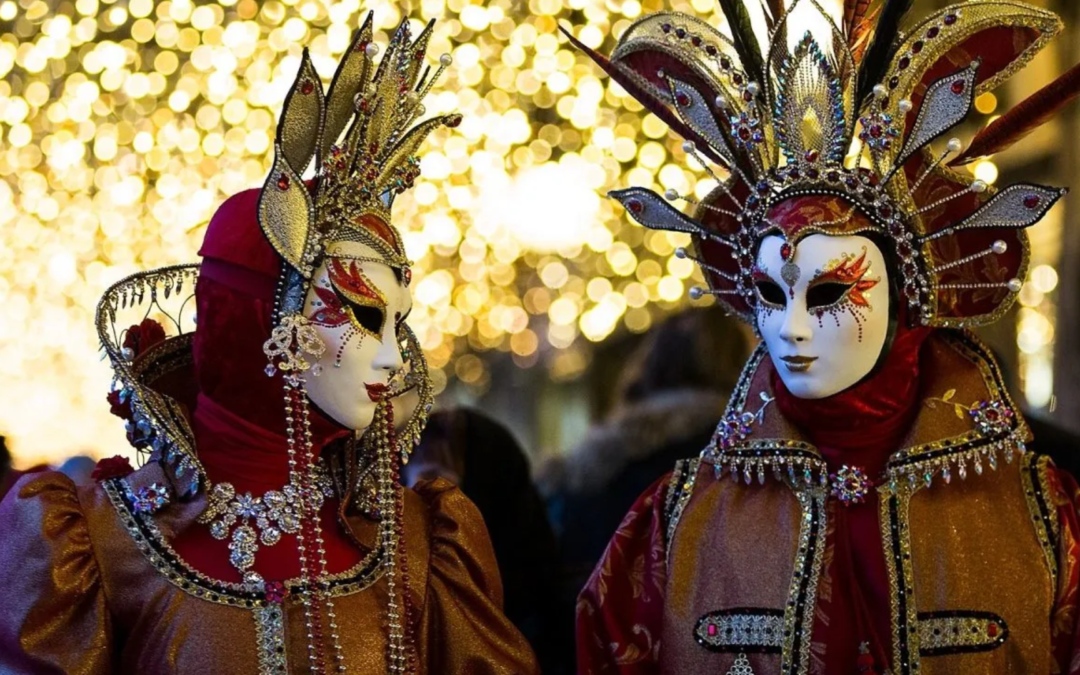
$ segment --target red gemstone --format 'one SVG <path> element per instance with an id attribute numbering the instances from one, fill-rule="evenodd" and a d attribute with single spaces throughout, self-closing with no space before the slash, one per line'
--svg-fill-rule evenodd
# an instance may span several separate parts
<path id="1" fill-rule="evenodd" d="M 905 241 L 901 241 L 897 246 L 897 251 L 901 257 L 908 258 L 912 255 L 913 249 L 910 243 Z"/>
<path id="2" fill-rule="evenodd" d="M 751 130 L 747 127 L 744 126 L 739 128 L 738 133 L 739 138 L 744 142 L 749 140 L 752 135 Z"/>
<path id="3" fill-rule="evenodd" d="M 753 100 L 753 95 L 749 90 L 745 90 L 742 95 L 743 100 L 747 102 L 749 102 Z"/>
<path id="4" fill-rule="evenodd" d="M 900 59 L 898 64 L 899 70 L 903 70 L 910 66 L 911 60 L 909 56 L 905 56 Z"/>
<path id="5" fill-rule="evenodd" d="M 966 83 L 962 80 L 958 80 L 953 82 L 950 88 L 953 93 L 957 95 L 963 94 L 966 88 Z"/>
<path id="6" fill-rule="evenodd" d="M 784 242 L 781 247 L 780 251 L 782 259 L 786 261 L 790 260 L 792 256 L 793 252 L 793 248 L 790 243 Z"/>
<path id="7" fill-rule="evenodd" d="M 743 83 L 744 79 L 742 75 L 738 73 L 735 73 L 732 78 L 733 83 L 736 85 L 740 85 Z"/>
<path id="8" fill-rule="evenodd" d="M 924 42 L 920 41 L 916 41 L 912 46 L 912 50 L 913 54 L 919 54 L 922 50 L 924 46 Z"/>
<path id="9" fill-rule="evenodd" d="M 814 179 L 818 179 L 820 175 L 820 171 L 817 169 L 812 167 L 807 169 L 807 174 L 809 178 Z"/>
<path id="10" fill-rule="evenodd" d="M 277 182 L 277 186 L 280 190 L 284 191 L 289 189 L 291 181 L 288 175 L 282 173 L 279 177 Z"/>
<path id="11" fill-rule="evenodd" d="M 694 35 L 691 38 L 691 43 L 695 46 L 699 46 L 702 44 L 702 40 L 700 36 Z"/>
<path id="12" fill-rule="evenodd" d="M 826 176 L 827 180 L 834 183 L 840 181 L 840 176 L 839 172 L 835 171 L 829 171 Z"/>
<path id="13" fill-rule="evenodd" d="M 889 84 L 890 89 L 895 89 L 899 84 L 899 78 L 898 76 L 894 76 L 890 79 Z"/>
<path id="14" fill-rule="evenodd" d="M 713 56 L 717 55 L 717 49 L 714 45 L 710 44 L 706 45 L 705 49 L 708 55 Z"/>
<path id="15" fill-rule="evenodd" d="M 933 39 L 937 37 L 940 33 L 940 29 L 936 26 L 929 29 L 926 35 L 928 39 Z"/>
<path id="16" fill-rule="evenodd" d="M 815 149 L 810 149 L 805 154 L 805 161 L 809 163 L 816 163 L 819 157 L 819 152 Z"/>
<path id="17" fill-rule="evenodd" d="M 677 91 L 675 97 L 677 104 L 681 107 L 689 107 L 691 103 L 691 99 L 689 95 L 682 91 Z"/>
<path id="18" fill-rule="evenodd" d="M 717 626 L 714 624 L 709 624 L 707 628 L 707 632 L 709 636 L 715 636 L 717 633 Z"/>
<path id="19" fill-rule="evenodd" d="M 661 25 L 661 27 L 662 31 L 666 33 L 670 32 L 672 27 L 670 23 L 665 23 Z"/>
<path id="20" fill-rule="evenodd" d="M 1038 195 L 1030 194 L 1025 196 L 1023 200 L 1023 205 L 1027 208 L 1033 210 L 1037 208 L 1041 203 L 1041 199 Z"/>
<path id="21" fill-rule="evenodd" d="M 314 83 L 310 80 L 305 80 L 301 86 L 301 93 L 305 95 L 311 94 L 314 90 Z"/>
<path id="22" fill-rule="evenodd" d="M 787 178 L 791 180 L 798 180 L 801 178 L 801 174 L 799 170 L 793 168 L 787 173 Z"/>
<path id="23" fill-rule="evenodd" d="M 632 213 L 639 214 L 644 211 L 644 204 L 640 200 L 636 199 L 631 199 L 627 201 L 627 207 Z"/>
<path id="24" fill-rule="evenodd" d="M 870 136 L 876 139 L 881 137 L 884 133 L 883 128 L 879 125 L 872 125 L 869 131 Z"/>
<path id="25" fill-rule="evenodd" d="M 446 122 L 446 126 L 452 128 L 456 128 L 461 124 L 462 120 L 462 115 L 455 115 Z"/>
<path id="26" fill-rule="evenodd" d="M 732 63 L 729 57 L 723 55 L 720 60 L 720 64 L 723 70 L 728 70 L 732 67 Z"/>
<path id="27" fill-rule="evenodd" d="M 998 625 L 995 623 L 990 623 L 987 627 L 987 635 L 992 638 L 996 637 L 998 634 Z"/>
<path id="28" fill-rule="evenodd" d="M 891 218 L 893 214 L 893 210 L 890 206 L 886 205 L 879 206 L 879 215 L 883 218 L 887 219 Z"/>
<path id="29" fill-rule="evenodd" d="M 954 25 L 958 18 L 956 14 L 949 14 L 944 17 L 944 21 L 945 25 L 950 26 Z"/>
<path id="30" fill-rule="evenodd" d="M 675 30 L 676 37 L 680 39 L 682 39 L 686 37 L 686 31 L 684 28 L 680 27 Z"/>

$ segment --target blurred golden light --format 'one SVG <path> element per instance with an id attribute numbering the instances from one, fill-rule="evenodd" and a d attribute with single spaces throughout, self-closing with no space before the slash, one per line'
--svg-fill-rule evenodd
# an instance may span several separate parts
<path id="1" fill-rule="evenodd" d="M 998 105 L 998 101 L 995 95 L 990 92 L 986 92 L 976 97 L 975 102 L 975 107 L 978 112 L 982 114 L 987 115 L 994 113 L 996 110 Z"/>
<path id="2" fill-rule="evenodd" d="M 999 173 L 996 164 L 989 160 L 984 160 L 976 163 L 973 169 L 973 173 L 976 178 L 990 185 L 996 183 Z"/>
<path id="3" fill-rule="evenodd" d="M 1054 268 L 1050 265 L 1042 264 L 1034 268 L 1031 272 L 1030 276 L 1031 284 L 1040 292 L 1044 294 L 1050 293 L 1057 287 L 1059 279 L 1058 274 Z"/>
<path id="4" fill-rule="evenodd" d="M 206 224 L 224 197 L 262 182 L 269 166 L 276 117 L 306 45 L 326 82 L 363 15 L 359 2 L 220 0 L 24 2 L 0 0 L 0 269 L 0 373 L 0 433 L 10 436 L 19 466 L 83 451 L 108 455 L 126 451 L 122 425 L 108 413 L 109 368 L 99 357 L 92 319 L 97 298 L 108 284 L 139 269 L 195 260 Z M 524 366 L 542 362 L 561 378 L 579 374 L 589 360 L 579 341 L 603 339 L 617 330 L 644 331 L 665 312 L 683 305 L 694 268 L 671 257 L 687 237 L 640 231 L 604 194 L 634 184 L 704 194 L 712 185 L 696 163 L 686 163 L 677 138 L 565 42 L 556 26 L 571 25 L 584 42 L 606 51 L 629 21 L 655 8 L 638 0 L 497 0 L 489 2 L 421 2 L 411 10 L 414 33 L 430 18 L 438 19 L 428 58 L 449 52 L 455 60 L 425 105 L 431 115 L 457 109 L 466 118 L 458 129 L 436 133 L 425 147 L 417 189 L 397 200 L 394 215 L 415 265 L 413 324 L 429 354 L 437 391 L 453 377 L 480 387 L 489 377 L 479 352 L 508 348 Z M 383 45 L 402 14 L 395 2 L 373 0 L 378 41 Z M 670 9 L 695 13 L 716 26 L 719 22 L 712 0 L 672 0 Z"/>

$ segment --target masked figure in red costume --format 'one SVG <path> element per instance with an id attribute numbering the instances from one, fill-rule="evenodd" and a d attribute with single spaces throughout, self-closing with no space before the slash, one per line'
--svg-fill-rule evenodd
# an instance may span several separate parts
<path id="1" fill-rule="evenodd" d="M 1061 29 L 1055 15 L 1015 2 L 967 1 L 896 29 L 910 2 L 889 0 L 868 17 L 869 2 L 847 2 L 840 28 L 814 0 L 765 4 L 772 44 L 760 44 L 739 0 L 722 1 L 735 37 L 731 40 L 693 17 L 668 11 L 645 17 L 625 29 L 610 59 L 578 43 L 611 77 L 685 139 L 683 150 L 712 173 L 719 186 L 702 200 L 632 187 L 612 194 L 645 227 L 691 234 L 695 249 L 676 252 L 701 264 L 712 296 L 756 328 L 763 343 L 751 358 L 710 445 L 642 495 L 619 528 L 578 601 L 578 662 L 582 675 L 677 673 L 881 674 L 1080 673 L 1076 485 L 1047 461 L 1026 451 L 1030 431 L 1007 393 L 994 358 L 966 328 L 996 320 L 1011 306 L 1028 271 L 1027 227 L 1037 222 L 1065 191 L 1024 183 L 997 190 L 947 167 L 1002 149 L 1075 92 L 1075 74 L 1055 83 L 978 135 L 963 155 L 960 141 L 941 138 L 969 114 L 975 98 L 1020 68 Z M 666 202 L 682 199 L 696 205 L 691 217 Z M 823 35 L 802 34 L 816 14 Z"/>
<path id="2" fill-rule="evenodd" d="M 77 487 L 59 473 L 40 474 L 22 479 L 0 508 L 0 574 L 6 599 L 0 612 L 0 671 L 7 673 L 216 673 L 536 673 L 532 651 L 504 616 L 496 562 L 480 515 L 458 490 L 441 480 L 404 491 L 397 471 L 423 426 L 431 398 L 424 358 L 408 326 L 410 269 L 390 216 L 391 203 L 419 174 L 416 152 L 431 129 L 458 124 L 459 115 L 438 116 L 413 126 L 434 77 L 423 67 L 430 26 L 414 40 L 403 22 L 377 64 L 370 15 L 340 65 L 327 95 L 306 53 L 279 123 L 274 166 L 263 188 L 234 195 L 216 213 L 204 238 L 202 266 L 179 266 L 133 276 L 109 288 L 99 307 L 98 327 L 118 380 L 112 409 L 129 420 L 129 437 L 151 459 L 135 472 L 120 458 L 100 463 L 94 485 Z M 198 329 L 168 338 L 152 319 L 117 334 L 116 321 L 133 304 L 160 318 L 169 299 L 185 298 L 194 284 Z M 318 169 L 312 182 L 300 177 L 313 158 Z"/>

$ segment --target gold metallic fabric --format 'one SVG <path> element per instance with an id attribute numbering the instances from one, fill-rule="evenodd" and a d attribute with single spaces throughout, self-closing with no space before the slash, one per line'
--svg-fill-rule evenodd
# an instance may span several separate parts
<path id="1" fill-rule="evenodd" d="M 150 564 L 127 530 L 102 485 L 76 486 L 63 474 L 49 473 L 24 477 L 0 506 L 0 583 L 5 599 L 0 605 L 0 672 L 9 675 L 48 675 L 178 674 L 253 675 L 260 672 L 256 635 L 256 613 L 251 609 L 198 598 Z M 501 613 L 502 591 L 493 552 L 480 514 L 462 493 L 442 480 L 406 492 L 405 535 L 409 561 L 411 598 L 416 608 L 414 630 L 419 675 L 440 673 L 513 674 L 531 675 L 539 671 L 529 645 Z M 371 584 L 335 599 L 342 646 L 351 673 L 386 673 L 385 580 L 377 575 Z M 302 605 L 290 596 L 284 601 L 285 642 L 290 673 L 308 673 L 306 629 Z M 169 522 L 166 531 L 175 532 L 194 522 L 194 509 L 181 509 L 182 516 Z"/>

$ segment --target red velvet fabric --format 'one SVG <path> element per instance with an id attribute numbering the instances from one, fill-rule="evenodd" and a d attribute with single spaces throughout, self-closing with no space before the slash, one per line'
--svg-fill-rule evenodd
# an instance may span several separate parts
<path id="1" fill-rule="evenodd" d="M 773 383 L 777 403 L 785 417 L 799 428 L 818 448 L 832 471 L 845 464 L 860 467 L 878 484 L 890 455 L 898 449 L 918 409 L 920 397 L 919 357 L 930 328 L 908 329 L 901 315 L 892 348 L 877 373 L 839 394 L 820 400 L 799 399 L 789 393 L 775 371 Z M 832 500 L 834 530 L 827 534 L 827 545 L 834 549 L 827 572 L 831 579 L 832 596 L 819 602 L 831 621 L 815 624 L 814 642 L 825 645 L 825 673 L 857 674 L 860 644 L 867 643 L 878 673 L 888 666 L 890 649 L 890 607 L 888 577 L 878 517 L 878 495 L 873 489 L 864 504 L 845 506 Z"/>
<path id="2" fill-rule="evenodd" d="M 265 372 L 267 361 L 262 348 L 270 334 L 275 288 L 282 261 L 265 238 L 257 221 L 258 190 L 244 191 L 226 201 L 212 219 L 199 254 L 205 256 L 196 291 L 198 323 L 193 342 L 193 355 L 199 392 L 192 418 L 197 451 L 211 482 L 230 482 L 240 494 L 250 492 L 254 497 L 284 486 L 288 479 L 287 446 L 284 415 L 284 392 L 280 372 L 269 378 Z M 228 541 L 213 540 L 207 528 L 199 527 L 183 532 L 174 544 L 180 554 L 199 570 L 217 579 L 239 581 L 241 575 L 228 563 Z M 361 555 L 336 522 L 337 500 L 331 500 L 323 506 L 322 523 L 330 571 L 342 571 L 359 561 Z M 270 581 L 299 576 L 299 561 L 295 536 L 285 535 L 274 547 L 261 547 L 254 569 Z M 328 443 L 352 433 L 312 408 L 313 451 L 317 455 Z"/>

